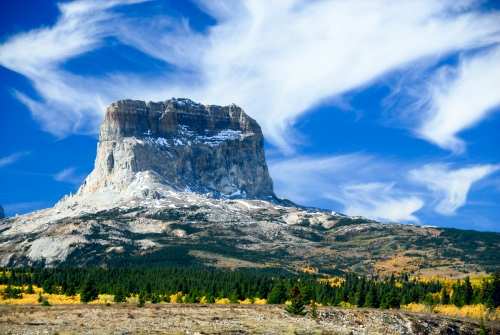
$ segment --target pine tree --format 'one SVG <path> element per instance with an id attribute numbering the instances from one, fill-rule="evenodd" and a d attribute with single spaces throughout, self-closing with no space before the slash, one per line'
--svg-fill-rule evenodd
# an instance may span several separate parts
<path id="1" fill-rule="evenodd" d="M 282 283 L 277 283 L 279 284 L 274 285 L 272 289 L 267 298 L 267 304 L 282 304 L 285 302 L 286 298 L 286 294 L 284 290 L 284 287 Z"/>
<path id="2" fill-rule="evenodd" d="M 237 289 L 234 289 L 231 293 L 229 297 L 230 303 L 238 303 L 238 293 Z"/>
<path id="3" fill-rule="evenodd" d="M 314 300 L 313 300 L 311 304 L 310 317 L 314 319 L 316 319 L 318 317 L 317 306 Z"/>
<path id="4" fill-rule="evenodd" d="M 80 294 L 80 301 L 84 303 L 86 303 L 90 302 L 94 300 L 98 297 L 99 293 L 97 289 L 96 284 L 90 275 L 89 275 L 82 286 Z"/>
<path id="5" fill-rule="evenodd" d="M 160 295 L 158 295 L 154 293 L 152 294 L 151 295 L 151 303 L 154 304 L 159 303 L 161 300 L 159 296 Z"/>
<path id="6" fill-rule="evenodd" d="M 306 314 L 304 311 L 305 308 L 303 298 L 299 289 L 297 285 L 294 285 L 290 293 L 291 303 L 290 305 L 285 308 L 285 311 L 289 313 L 289 314 L 300 315 L 302 316 Z"/>
<path id="7" fill-rule="evenodd" d="M 31 283 L 28 285 L 27 291 L 26 289 L 26 294 L 34 294 L 35 292 Z"/>
<path id="8" fill-rule="evenodd" d="M 120 284 L 118 284 L 114 295 L 114 302 L 117 303 L 126 302 L 126 296 L 122 289 Z"/>
<path id="9" fill-rule="evenodd" d="M 72 283 L 74 282 L 70 282 L 67 286 L 67 287 L 64 294 L 67 296 L 72 296 L 76 295 L 76 289 L 74 284 Z"/>
<path id="10" fill-rule="evenodd" d="M 5 301 L 5 299 L 10 299 L 12 296 L 12 290 L 13 290 L 11 285 L 9 283 L 5 288 L 2 293 L 2 297 Z"/>
<path id="11" fill-rule="evenodd" d="M 360 281 L 357 286 L 356 288 L 356 292 L 354 298 L 354 304 L 360 307 L 364 305 L 365 301 L 365 294 L 366 296 L 364 281 Z"/>
<path id="12" fill-rule="evenodd" d="M 450 301 L 450 297 L 446 289 L 446 287 L 443 287 L 442 291 L 441 289 L 441 297 L 440 301 L 442 305 L 448 305 Z"/>
<path id="13" fill-rule="evenodd" d="M 480 324 L 480 333 L 479 331 L 478 335 L 487 335 L 486 329 L 484 323 L 484 319 L 482 316 Z"/>
<path id="14" fill-rule="evenodd" d="M 500 274 L 499 272 L 495 272 L 493 276 L 493 280 L 490 286 L 489 299 L 491 303 L 491 306 L 495 308 L 500 307 Z"/>
<path id="15" fill-rule="evenodd" d="M 426 298 L 425 296 L 424 304 L 429 308 L 429 312 L 431 312 L 434 305 L 434 301 L 433 297 L 431 293 L 427 293 Z"/>
<path id="16" fill-rule="evenodd" d="M 147 293 L 148 292 L 142 291 L 141 291 L 139 295 L 139 297 L 137 307 L 144 307 L 145 305 L 145 297 Z"/>
<path id="17" fill-rule="evenodd" d="M 464 305 L 469 305 L 472 303 L 473 297 L 474 292 L 470 281 L 470 277 L 468 275 L 465 279 L 464 283 L 464 287 L 463 300 Z"/>

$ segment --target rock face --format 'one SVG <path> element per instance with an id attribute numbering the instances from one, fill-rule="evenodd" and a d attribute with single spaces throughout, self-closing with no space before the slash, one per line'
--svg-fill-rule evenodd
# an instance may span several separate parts
<path id="1" fill-rule="evenodd" d="M 0 219 L 6 218 L 5 217 L 5 215 L 3 207 L 0 205 Z"/>
<path id="2" fill-rule="evenodd" d="M 85 195 L 103 192 L 125 193 L 131 191 L 141 179 L 147 177 L 157 184 L 169 185 L 172 189 L 202 193 L 211 193 L 216 197 L 226 198 L 231 197 L 255 199 L 276 199 L 273 189 L 273 184 L 267 169 L 264 151 L 264 139 L 260 126 L 239 107 L 233 104 L 225 107 L 198 104 L 188 99 L 174 99 L 163 102 L 148 102 L 133 100 L 120 100 L 111 104 L 107 109 L 105 119 L 101 126 L 95 167 L 80 189 L 77 195 Z M 148 187 L 145 194 L 155 198 L 157 194 Z"/>

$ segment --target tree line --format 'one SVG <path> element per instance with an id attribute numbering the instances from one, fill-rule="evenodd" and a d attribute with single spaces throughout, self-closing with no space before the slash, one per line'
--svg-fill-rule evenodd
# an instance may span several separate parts
<path id="1" fill-rule="evenodd" d="M 500 307 L 500 273 L 495 273 L 490 280 L 484 279 L 478 287 L 473 286 L 469 277 L 455 281 L 451 290 L 446 288 L 441 281 L 410 279 L 407 274 L 379 279 L 374 277 L 360 276 L 353 273 L 346 274 L 344 278 L 337 277 L 332 280 L 309 273 L 272 276 L 239 271 L 204 270 L 179 268 L 160 268 L 148 269 L 131 267 L 123 268 L 91 268 L 66 266 L 53 268 L 27 268 L 1 269 L 0 284 L 7 285 L 2 294 L 4 298 L 21 298 L 23 293 L 33 293 L 33 285 L 43 288 L 44 293 L 72 295 L 79 293 L 81 301 L 88 302 L 96 299 L 99 294 L 113 294 L 115 302 L 122 302 L 132 295 L 138 295 L 140 302 L 170 302 L 170 296 L 182 292 L 182 298 L 175 302 L 198 303 L 203 300 L 208 303 L 214 303 L 216 299 L 227 298 L 232 303 L 247 299 L 266 299 L 268 304 L 282 304 L 288 301 L 309 304 L 310 300 L 323 305 L 340 306 L 346 305 L 386 309 L 395 308 L 411 303 L 454 305 L 458 307 L 481 303 L 490 308 Z"/>

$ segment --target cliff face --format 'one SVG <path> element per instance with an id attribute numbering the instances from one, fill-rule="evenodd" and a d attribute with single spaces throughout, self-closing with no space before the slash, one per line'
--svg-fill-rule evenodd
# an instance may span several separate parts
<path id="1" fill-rule="evenodd" d="M 79 195 L 109 191 L 122 193 L 130 189 L 139 179 L 144 177 L 144 172 L 157 183 L 168 185 L 174 189 L 204 193 L 212 193 L 216 196 L 256 198 L 266 199 L 275 198 L 272 181 L 269 175 L 265 159 L 263 135 L 259 125 L 235 104 L 223 107 L 197 104 L 188 99 L 174 99 L 156 103 L 133 100 L 120 100 L 107 107 L 105 119 L 101 126 L 97 157 L 94 170 L 79 191 Z"/>

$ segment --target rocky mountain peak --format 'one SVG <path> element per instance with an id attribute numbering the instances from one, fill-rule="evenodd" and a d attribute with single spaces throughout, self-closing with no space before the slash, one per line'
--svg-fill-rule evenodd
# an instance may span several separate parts
<path id="1" fill-rule="evenodd" d="M 101 126 L 97 157 L 94 170 L 85 181 L 78 193 L 79 196 L 100 193 L 132 193 L 144 187 L 145 196 L 161 197 L 162 190 L 169 189 L 209 193 L 217 197 L 238 197 L 254 199 L 275 199 L 273 184 L 268 172 L 264 150 L 264 139 L 260 126 L 239 107 L 233 104 L 226 106 L 203 105 L 190 100 L 174 98 L 163 102 L 147 102 L 136 100 L 119 100 L 107 107 L 105 118 Z"/>
<path id="2" fill-rule="evenodd" d="M 5 213 L 3 208 L 0 204 L 0 219 L 6 218 L 5 217 Z"/>

